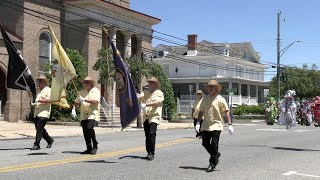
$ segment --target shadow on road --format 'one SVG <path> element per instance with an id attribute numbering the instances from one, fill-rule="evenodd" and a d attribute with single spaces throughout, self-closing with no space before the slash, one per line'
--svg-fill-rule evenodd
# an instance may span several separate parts
<path id="1" fill-rule="evenodd" d="M 94 160 L 92 161 L 82 161 L 85 163 L 101 163 L 104 164 L 102 163 L 110 164 L 118 163 L 116 162 L 102 160 Z"/>
<path id="2" fill-rule="evenodd" d="M 26 155 L 31 156 L 29 155 L 33 156 L 44 155 L 51 155 L 47 153 L 31 153 Z"/>
<path id="3" fill-rule="evenodd" d="M 189 169 L 194 170 L 198 170 L 205 171 L 208 169 L 206 168 L 195 167 L 189 166 L 181 166 L 178 168 L 189 170 Z"/>
<path id="4" fill-rule="evenodd" d="M 30 148 L 3 148 L 5 149 L 0 149 L 0 151 L 5 151 L 18 150 L 30 150 Z"/>
<path id="5" fill-rule="evenodd" d="M 64 151 L 61 153 L 66 154 L 80 154 L 82 152 L 76 151 Z"/>
<path id="6" fill-rule="evenodd" d="M 320 150 L 311 149 L 307 149 L 295 148 L 279 147 L 271 147 L 274 149 L 281 150 L 296 151 L 310 151 L 308 152 L 316 151 L 314 152 L 320 151 Z"/>
<path id="7" fill-rule="evenodd" d="M 244 148 L 249 147 L 266 148 L 268 148 L 276 150 L 281 150 L 294 151 L 298 151 L 299 153 L 299 151 L 303 152 L 301 151 L 315 152 L 319 152 L 320 150 L 318 149 L 309 149 L 299 148 L 283 147 L 272 146 L 266 145 L 219 145 L 221 146 L 232 147 L 230 146 L 235 147 L 240 147 Z"/>
<path id="8" fill-rule="evenodd" d="M 118 158 L 120 159 L 147 159 L 145 157 L 139 156 L 124 156 L 122 157 Z"/>

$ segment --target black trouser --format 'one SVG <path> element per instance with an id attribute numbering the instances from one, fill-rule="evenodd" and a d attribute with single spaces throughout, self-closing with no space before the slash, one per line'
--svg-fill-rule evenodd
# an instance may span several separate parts
<path id="1" fill-rule="evenodd" d="M 53 139 L 50 137 L 45 128 L 44 128 L 48 120 L 48 118 L 41 117 L 37 117 L 34 119 L 35 127 L 37 132 L 36 133 L 36 139 L 34 145 L 35 145 L 39 146 L 40 144 L 40 140 L 41 142 L 42 137 L 46 140 L 48 144 L 51 143 L 52 143 Z"/>
<path id="2" fill-rule="evenodd" d="M 87 150 L 92 150 L 92 148 L 96 148 L 97 148 L 98 142 L 97 142 L 94 128 L 95 124 L 95 120 L 87 119 L 89 120 L 83 120 L 82 119 L 81 124 L 83 131 L 83 133 L 85 140 L 87 148 Z M 93 143 L 93 147 L 92 146 Z"/>
<path id="3" fill-rule="evenodd" d="M 196 118 L 194 118 L 194 127 L 195 127 L 198 121 L 198 119 Z M 202 132 L 195 132 L 197 133 L 196 136 L 201 136 L 202 134 Z M 203 120 L 201 120 L 200 123 L 200 130 L 202 125 Z"/>
<path id="4" fill-rule="evenodd" d="M 144 125 L 144 128 L 146 140 L 146 150 L 148 153 L 149 154 L 154 154 L 155 152 L 156 133 L 157 129 L 157 123 L 150 123 L 148 122 L 150 121 L 146 120 L 143 125 Z"/>
<path id="5" fill-rule="evenodd" d="M 210 162 L 215 163 L 211 161 L 217 158 L 216 157 L 218 153 L 219 144 L 219 140 L 221 131 L 203 131 L 202 134 L 202 144 L 206 150 L 207 150 L 211 157 L 210 160 Z"/>

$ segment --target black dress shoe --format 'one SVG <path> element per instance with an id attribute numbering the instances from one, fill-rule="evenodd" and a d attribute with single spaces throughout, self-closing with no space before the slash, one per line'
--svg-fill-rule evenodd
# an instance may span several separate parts
<path id="1" fill-rule="evenodd" d="M 214 165 L 217 166 L 219 162 L 219 159 L 221 155 L 222 154 L 218 152 L 215 159 Z"/>
<path id="2" fill-rule="evenodd" d="M 80 153 L 81 154 L 91 154 L 91 151 L 93 150 L 87 150 Z"/>
<path id="3" fill-rule="evenodd" d="M 207 170 L 205 171 L 208 172 L 213 172 L 215 168 L 215 167 L 211 162 Z"/>
<path id="4" fill-rule="evenodd" d="M 31 150 L 40 150 L 40 146 L 39 145 L 35 145 L 31 148 L 29 149 Z"/>
<path id="5" fill-rule="evenodd" d="M 97 153 L 97 149 L 99 148 L 93 148 L 90 153 L 93 155 L 95 155 Z"/>
<path id="6" fill-rule="evenodd" d="M 150 153 L 147 157 L 147 160 L 150 161 L 154 160 L 154 154 Z"/>
<path id="7" fill-rule="evenodd" d="M 51 148 L 54 141 L 53 139 L 50 143 L 49 142 L 46 148 Z"/>

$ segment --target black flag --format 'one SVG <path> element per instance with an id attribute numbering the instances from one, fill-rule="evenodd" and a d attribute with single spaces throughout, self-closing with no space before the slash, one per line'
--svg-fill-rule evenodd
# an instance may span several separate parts
<path id="1" fill-rule="evenodd" d="M 10 89 L 26 90 L 31 92 L 33 97 L 33 102 L 35 102 L 36 96 L 36 89 L 34 80 L 31 75 L 31 73 L 28 67 L 24 61 L 23 58 L 16 48 L 13 43 L 8 36 L 4 29 L 0 25 L 2 35 L 4 40 L 9 57 L 7 75 L 6 87 Z"/>

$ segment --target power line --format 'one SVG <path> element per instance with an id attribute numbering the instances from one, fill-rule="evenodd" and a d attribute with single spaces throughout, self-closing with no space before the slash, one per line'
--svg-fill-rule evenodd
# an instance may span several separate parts
<path id="1" fill-rule="evenodd" d="M 53 1 L 62 4 L 66 4 L 73 7 L 92 13 L 106 17 L 110 19 L 118 21 L 134 26 L 150 31 L 154 32 L 170 37 L 180 40 L 188 42 L 188 40 L 184 39 L 171 35 L 164 33 L 148 28 L 132 23 L 125 21 L 94 11 L 84 8 L 77 6 L 67 2 L 62 2 L 58 0 L 51 0 Z M 147 34 L 144 34 L 145 36 L 157 39 L 162 41 L 180 46 L 184 46 L 185 45 L 171 40 L 170 40 L 157 36 L 151 36 Z M 224 53 L 224 51 L 211 46 L 207 46 L 197 43 L 196 44 L 200 47 L 206 47 L 214 50 L 221 53 L 220 54 L 220 55 Z M 58 7 L 59 9 L 74 15 L 79 15 L 79 13 L 73 12 L 75 11 L 70 11 L 63 9 L 60 7 Z M 129 31 L 133 32 L 133 30 L 131 29 L 127 30 L 129 29 L 126 27 L 120 27 L 116 25 L 108 23 L 111 25 L 115 27 L 122 28 Z M 217 55 L 218 53 L 207 52 L 203 50 L 200 51 L 202 51 L 210 54 L 214 54 Z M 90 17 L 86 16 L 86 18 L 97 21 L 97 19 L 93 19 Z M 247 59 L 254 60 L 256 60 L 257 59 L 247 57 Z M 241 57 L 244 55 L 242 54 L 236 54 L 236 55 Z M 40 3 L 41 5 L 40 1 L 31 0 L 34 2 Z M 47 5 L 49 5 L 45 3 L 43 3 L 41 4 Z M 80 14 L 80 16 L 80 17 L 85 16 Z M 141 32 L 135 32 L 138 33 L 143 33 Z M 109 24 L 105 22 L 104 22 L 104 23 Z"/>
<path id="2" fill-rule="evenodd" d="M 168 56 L 168 58 L 180 61 L 185 62 L 192 64 L 201 65 L 201 66 L 214 68 L 226 70 L 230 71 L 243 73 L 258 74 L 261 72 L 265 73 L 264 72 L 266 71 L 257 71 L 252 73 L 252 71 L 248 72 L 240 70 L 236 70 L 233 68 L 227 68 L 211 64 L 199 62 L 183 58 L 179 57 L 172 56 Z M 68 28 L 87 34 L 100 38 L 102 38 L 102 37 L 99 33 L 99 35 L 95 32 L 90 31 L 88 32 L 81 31 L 78 29 L 84 29 L 80 27 L 72 24 L 71 25 L 77 28 L 74 28 L 66 26 Z M 23 12 L 32 16 L 45 20 L 45 18 L 33 14 L 28 12 L 19 10 L 15 8 L 5 5 L 5 6 L 15 10 L 18 11 Z M 64 26 L 64 24 L 70 25 L 70 23 L 63 21 L 60 19 L 56 19 L 58 18 L 47 14 L 47 16 L 55 20 L 62 22 Z M 15 6 L 18 6 L 24 9 L 29 10 L 38 14 L 43 15 L 43 13 L 38 11 L 33 10 L 28 8 L 23 7 L 15 4 Z M 138 47 L 145 50 L 146 50 L 146 52 L 154 53 L 154 50 L 146 49 L 148 48 Z M 62 24 L 51 20 L 47 20 L 49 21 L 56 24 L 60 25 Z M 133 47 L 137 47 L 139 46 L 135 46 L 128 43 L 126 43 L 128 46 Z M 13 4 L 15 3 L 10 3 Z M 89 34 L 92 33 L 94 34 Z"/>

